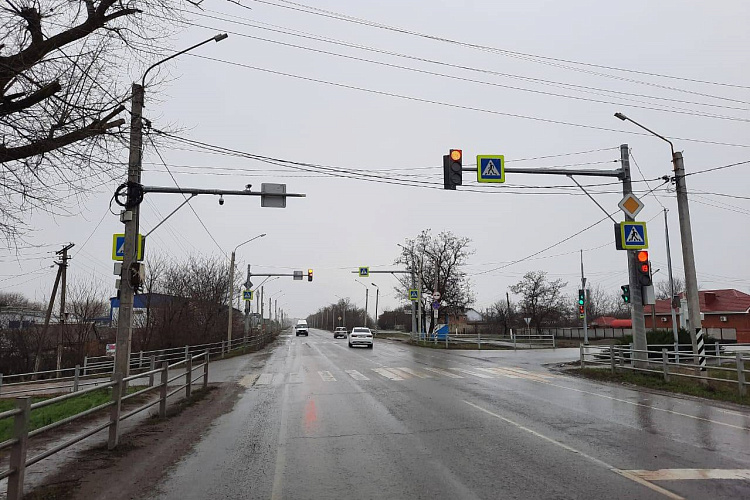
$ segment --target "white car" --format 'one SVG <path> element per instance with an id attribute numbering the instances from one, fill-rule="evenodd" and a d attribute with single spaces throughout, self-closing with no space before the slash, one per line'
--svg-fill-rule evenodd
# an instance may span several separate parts
<path id="1" fill-rule="evenodd" d="M 347 336 L 347 331 L 346 327 L 340 326 L 342 327 L 336 327 L 333 333 L 334 340 L 335 339 L 339 337 L 346 338 Z"/>
<path id="2" fill-rule="evenodd" d="M 369 348 L 373 348 L 373 337 L 372 333 L 370 329 L 365 327 L 354 327 L 351 332 L 348 333 L 348 344 L 350 348 L 356 345 L 364 345 Z"/>
<path id="3" fill-rule="evenodd" d="M 309 335 L 307 322 L 303 320 L 298 321 L 298 322 L 295 327 L 295 336 L 298 336 L 303 335 L 307 336 Z"/>

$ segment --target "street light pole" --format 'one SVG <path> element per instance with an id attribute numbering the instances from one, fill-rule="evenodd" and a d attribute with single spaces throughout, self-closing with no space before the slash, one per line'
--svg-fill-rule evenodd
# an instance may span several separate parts
<path id="1" fill-rule="evenodd" d="M 372 285 L 376 287 L 376 295 L 375 316 L 375 329 L 379 328 L 378 327 L 378 313 L 379 293 L 379 287 L 373 281 Z"/>
<path id="2" fill-rule="evenodd" d="M 615 113 L 615 117 L 624 121 L 628 121 L 669 143 L 672 154 L 672 159 L 677 200 L 685 281 L 688 306 L 689 328 L 694 355 L 697 356 L 701 371 L 706 371 L 706 364 L 705 351 L 700 312 L 700 305 L 691 226 L 683 157 L 681 152 L 675 152 L 673 143 L 663 136 L 634 121 L 621 113 Z"/>
<path id="3" fill-rule="evenodd" d="M 140 184 L 142 168 L 142 117 L 144 102 L 144 94 L 145 80 L 149 71 L 162 63 L 211 41 L 219 42 L 229 36 L 225 34 L 220 34 L 174 54 L 150 66 L 144 73 L 141 84 L 132 83 L 130 138 L 128 169 L 128 200 L 126 206 L 126 210 L 122 212 L 121 219 L 125 224 L 124 233 L 123 258 L 122 263 L 119 294 L 120 300 L 116 338 L 115 367 L 115 373 L 119 373 L 126 377 L 129 373 L 129 363 L 131 343 L 133 306 L 135 291 L 133 279 L 137 272 L 137 257 L 139 225 L 139 206 L 140 200 L 130 190 L 133 185 Z"/>
<path id="4" fill-rule="evenodd" d="M 365 287 L 366 291 L 365 311 L 364 326 L 367 327 L 368 323 L 367 319 L 368 313 L 368 308 L 369 292 L 369 288 L 363 283 L 355 279 L 356 282 Z"/>
<path id="5" fill-rule="evenodd" d="M 229 304 L 228 311 L 228 315 L 227 338 L 228 346 L 231 346 L 233 325 L 232 321 L 233 311 L 232 301 L 234 294 L 234 272 L 236 251 L 242 246 L 256 239 L 267 236 L 265 232 L 256 236 L 237 245 L 231 253 L 228 289 L 228 300 Z"/>

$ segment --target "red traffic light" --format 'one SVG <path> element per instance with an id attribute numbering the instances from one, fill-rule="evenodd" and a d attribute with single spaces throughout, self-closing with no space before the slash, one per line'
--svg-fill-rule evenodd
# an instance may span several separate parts
<path id="1" fill-rule="evenodd" d="M 642 263 L 647 263 L 649 260 L 649 256 L 648 251 L 639 251 L 637 254 L 637 260 Z"/>
<path id="2" fill-rule="evenodd" d="M 647 262 L 646 264 L 642 264 L 640 267 L 641 272 L 644 273 L 649 273 L 649 265 Z"/>
<path id="3" fill-rule="evenodd" d="M 451 160 L 456 161 L 458 161 L 462 159 L 462 150 L 456 149 L 451 149 L 450 152 L 450 156 Z"/>

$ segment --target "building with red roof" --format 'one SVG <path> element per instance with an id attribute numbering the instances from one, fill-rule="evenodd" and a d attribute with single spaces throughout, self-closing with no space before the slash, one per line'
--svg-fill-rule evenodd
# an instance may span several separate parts
<path id="1" fill-rule="evenodd" d="M 736 338 L 739 343 L 750 343 L 750 295 L 735 289 L 722 289 L 718 290 L 705 290 L 699 291 L 700 310 L 703 315 L 702 324 L 703 328 L 730 328 L 736 330 Z M 654 306 L 643 306 L 647 329 L 657 328 L 662 329 L 671 328 L 671 300 L 657 300 Z M 687 313 L 683 322 L 682 311 L 687 307 L 684 294 L 680 294 L 681 307 L 676 310 L 679 325 L 686 326 Z M 655 312 L 655 325 L 651 322 Z"/>

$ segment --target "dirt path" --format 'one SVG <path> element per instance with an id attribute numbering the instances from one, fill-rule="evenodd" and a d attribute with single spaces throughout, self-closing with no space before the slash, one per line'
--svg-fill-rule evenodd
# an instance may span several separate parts
<path id="1" fill-rule="evenodd" d="M 114 451 L 108 451 L 105 445 L 79 453 L 75 460 L 61 468 L 42 486 L 24 496 L 25 500 L 94 500 L 98 499 L 115 500 L 128 500 L 147 497 L 168 468 L 191 449 L 194 443 L 210 426 L 214 420 L 232 409 L 242 389 L 237 383 L 229 382 L 210 385 L 208 391 L 197 391 L 190 401 L 182 401 L 171 407 L 165 420 L 153 418 L 120 437 L 120 445 Z"/>

